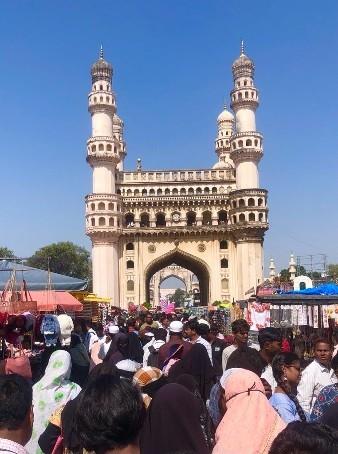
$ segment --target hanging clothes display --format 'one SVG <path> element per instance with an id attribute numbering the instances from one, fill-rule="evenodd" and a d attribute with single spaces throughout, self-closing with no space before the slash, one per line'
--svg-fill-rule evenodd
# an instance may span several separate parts
<path id="1" fill-rule="evenodd" d="M 47 347 L 56 345 L 60 334 L 60 327 L 58 319 L 56 315 L 52 314 L 45 314 L 42 322 L 40 330 L 41 330 L 41 334 L 43 334 L 45 341 L 45 343 Z"/>
<path id="2" fill-rule="evenodd" d="M 255 302 L 249 302 L 248 305 L 247 316 L 247 320 L 250 326 L 250 330 L 257 331 L 263 328 L 270 327 L 270 304 L 264 303 L 260 304 Z"/>

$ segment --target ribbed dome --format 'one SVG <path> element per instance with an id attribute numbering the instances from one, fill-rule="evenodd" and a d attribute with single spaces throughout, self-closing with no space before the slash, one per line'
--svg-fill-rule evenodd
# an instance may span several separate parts
<path id="1" fill-rule="evenodd" d="M 254 67 L 254 63 L 253 62 L 248 56 L 243 53 L 234 61 L 232 67 L 235 68 L 236 68 L 240 66 L 250 66 Z"/>
<path id="2" fill-rule="evenodd" d="M 113 124 L 117 126 L 123 127 L 124 124 L 122 119 L 116 114 L 114 114 L 113 119 Z"/>
<path id="3" fill-rule="evenodd" d="M 217 118 L 217 122 L 219 123 L 224 121 L 233 122 L 234 120 L 234 116 L 231 112 L 227 110 L 226 106 L 224 106 L 224 110 L 221 112 Z"/>
<path id="4" fill-rule="evenodd" d="M 105 80 L 109 82 L 111 81 L 113 72 L 112 65 L 105 60 L 103 56 L 103 50 L 101 46 L 99 61 L 98 59 L 92 66 L 91 70 L 91 74 L 93 83 L 99 80 Z"/>
<path id="5" fill-rule="evenodd" d="M 213 169 L 232 169 L 233 167 L 233 166 L 230 162 L 226 161 L 218 161 L 217 163 L 213 165 Z"/>

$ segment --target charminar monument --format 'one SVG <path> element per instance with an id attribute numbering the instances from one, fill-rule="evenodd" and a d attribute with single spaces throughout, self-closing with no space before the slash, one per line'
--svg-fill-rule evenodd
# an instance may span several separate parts
<path id="1" fill-rule="evenodd" d="M 91 68 L 92 84 L 88 99 L 92 123 L 92 132 L 87 142 L 87 161 L 93 171 L 92 193 L 86 196 L 86 233 L 92 241 L 93 290 L 98 296 L 111 298 L 113 304 L 126 308 L 131 302 L 137 305 L 150 300 L 150 282 L 155 273 L 173 264 L 190 271 L 199 279 L 200 305 L 212 304 L 216 300 L 235 300 L 244 298 L 247 293 L 263 281 L 263 241 L 268 225 L 267 191 L 260 188 L 258 165 L 263 155 L 263 136 L 256 128 L 255 113 L 259 103 L 259 95 L 254 83 L 254 62 L 245 54 L 242 42 L 240 56 L 233 62 L 232 69 L 234 87 L 230 93 L 230 106 L 233 113 L 225 107 L 217 119 L 217 134 L 215 142 L 217 161 L 210 169 L 143 170 L 140 158 L 134 171 L 124 169 L 126 146 L 123 135 L 123 122 L 117 114 L 116 100 L 112 85 L 113 66 L 106 61 L 101 47 L 99 59 Z"/>

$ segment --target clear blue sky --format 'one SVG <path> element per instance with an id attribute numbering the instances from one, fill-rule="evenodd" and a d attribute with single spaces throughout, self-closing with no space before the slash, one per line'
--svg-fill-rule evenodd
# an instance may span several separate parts
<path id="1" fill-rule="evenodd" d="M 321 252 L 327 253 L 330 262 L 338 262 L 338 222 L 337 203 L 338 181 L 338 3 L 334 0 L 321 2 L 306 0 L 276 2 L 270 1 L 203 1 L 197 0 L 155 1 L 42 1 L 2 0 L 0 16 L 0 114 L 1 136 L 0 148 L 1 192 L 0 243 L 13 249 L 20 256 L 27 256 L 50 242 L 70 240 L 89 248 L 89 243 L 84 234 L 84 195 L 91 191 L 91 172 L 85 160 L 86 140 L 90 133 L 90 118 L 87 112 L 87 95 L 90 86 L 89 67 L 97 58 L 99 46 L 103 42 L 106 57 L 114 66 L 114 88 L 117 94 L 118 112 L 125 122 L 125 134 L 128 148 L 127 167 L 134 168 L 137 157 L 142 157 L 144 168 L 209 167 L 215 162 L 214 143 L 217 116 L 232 89 L 231 62 L 238 56 L 240 38 L 245 39 L 247 52 L 256 63 L 256 83 L 262 95 L 257 124 L 265 139 L 265 155 L 260 167 L 262 187 L 269 189 L 270 221 L 271 227 L 266 237 L 265 257 L 274 257 L 278 268 L 286 266 L 291 251 L 299 255 Z"/>

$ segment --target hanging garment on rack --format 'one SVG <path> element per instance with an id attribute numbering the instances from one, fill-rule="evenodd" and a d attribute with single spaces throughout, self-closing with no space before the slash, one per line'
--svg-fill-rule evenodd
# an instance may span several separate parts
<path id="1" fill-rule="evenodd" d="M 270 326 L 270 305 L 264 303 L 262 304 L 254 302 L 248 302 L 248 322 L 250 326 L 250 330 L 257 331 L 263 328 Z"/>
<path id="2" fill-rule="evenodd" d="M 56 345 L 60 334 L 60 327 L 58 319 L 56 315 L 52 314 L 45 314 L 41 325 L 41 333 L 43 334 L 45 341 L 45 343 L 47 347 Z"/>
<path id="3" fill-rule="evenodd" d="M 319 326 L 319 322 L 318 318 L 319 314 L 318 306 L 316 304 L 313 308 L 313 326 L 314 328 L 318 328 Z"/>

